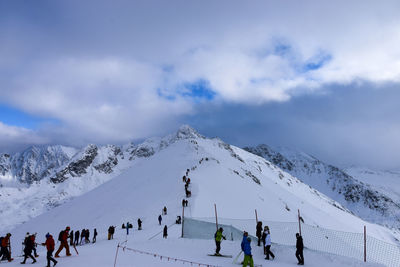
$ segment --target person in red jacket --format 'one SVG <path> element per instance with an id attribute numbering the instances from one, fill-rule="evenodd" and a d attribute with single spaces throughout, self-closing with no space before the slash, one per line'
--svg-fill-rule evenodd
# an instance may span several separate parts
<path id="1" fill-rule="evenodd" d="M 12 257 L 11 259 L 10 250 L 9 252 L 10 246 L 10 239 L 11 235 L 9 232 L 6 236 L 1 239 L 1 241 L 0 260 L 3 256 L 4 257 L 10 262 L 14 259 Z"/>
<path id="2" fill-rule="evenodd" d="M 55 257 L 58 258 L 59 256 L 59 254 L 64 247 L 66 250 L 66 254 L 67 256 L 71 256 L 71 254 L 69 250 L 69 246 L 68 241 L 70 227 L 67 226 L 65 230 L 61 232 L 59 236 L 60 246 L 56 253 L 55 252 Z"/>
<path id="3" fill-rule="evenodd" d="M 57 263 L 57 262 L 52 256 L 52 254 L 55 248 L 55 243 L 53 237 L 48 232 L 46 235 L 46 242 L 41 244 L 45 246 L 46 246 L 47 250 L 47 267 L 50 267 L 50 261 L 51 261 L 55 264 L 53 265 L 54 267 Z"/>

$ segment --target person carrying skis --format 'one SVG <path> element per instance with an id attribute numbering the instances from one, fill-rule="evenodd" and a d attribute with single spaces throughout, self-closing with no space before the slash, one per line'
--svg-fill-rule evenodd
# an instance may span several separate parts
<path id="1" fill-rule="evenodd" d="M 54 267 L 57 263 L 57 262 L 52 256 L 53 253 L 55 248 L 55 243 L 53 237 L 48 232 L 46 235 L 46 242 L 41 244 L 44 246 L 46 246 L 47 250 L 47 266 L 45 267 L 50 267 L 50 261 L 52 261 L 54 265 L 53 265 Z"/>
<path id="2" fill-rule="evenodd" d="M 270 251 L 271 243 L 271 239 L 269 229 L 268 227 L 267 229 L 265 241 L 265 250 L 266 258 L 264 259 L 269 260 L 269 256 L 271 255 L 273 260 L 275 257 L 275 255 Z"/>
<path id="3" fill-rule="evenodd" d="M 162 216 L 160 215 L 159 214 L 158 219 L 159 225 L 161 225 L 162 220 Z"/>
<path id="4" fill-rule="evenodd" d="M 93 235 L 93 241 L 91 242 L 95 243 L 96 242 L 96 238 L 98 233 L 97 234 L 97 230 L 98 229 L 94 228 L 94 235 L 93 233 L 94 237 Z"/>
<path id="5" fill-rule="evenodd" d="M 11 235 L 10 233 L 6 233 L 8 234 L 4 237 L 1 237 L 0 240 L 1 240 L 0 261 L 2 258 L 6 258 L 10 263 L 13 259 L 12 257 L 11 259 L 11 255 L 10 250 L 11 252 L 10 239 Z"/>
<path id="6" fill-rule="evenodd" d="M 250 242 L 251 244 L 251 238 L 247 236 L 247 238 L 244 238 L 242 242 L 243 244 L 242 249 L 244 253 L 243 267 L 247 267 L 249 265 L 252 267 L 254 267 L 254 263 L 251 252 L 251 247 Z"/>
<path id="7" fill-rule="evenodd" d="M 258 241 L 257 245 L 260 246 L 260 243 L 262 235 L 262 222 L 260 221 L 258 221 L 256 227 L 256 235 L 258 239 Z"/>
<path id="8" fill-rule="evenodd" d="M 304 248 L 302 236 L 298 233 L 296 233 L 296 254 L 295 252 L 296 257 L 298 260 L 298 265 L 304 265 L 304 261 L 303 250 Z"/>
<path id="9" fill-rule="evenodd" d="M 167 230 L 168 229 L 167 225 L 165 225 L 163 231 L 163 238 L 167 238 L 168 235 Z"/>
<path id="10" fill-rule="evenodd" d="M 75 233 L 75 240 L 73 241 L 75 241 L 74 245 L 77 246 L 79 242 L 79 239 L 80 233 L 78 229 Z"/>
<path id="11" fill-rule="evenodd" d="M 140 218 L 139 217 L 137 221 L 138 225 L 138 230 L 142 230 L 142 222 Z"/>
<path id="12" fill-rule="evenodd" d="M 59 256 L 59 254 L 62 250 L 64 247 L 66 250 L 66 256 L 71 256 L 71 254 L 69 250 L 68 239 L 70 227 L 68 225 L 65 230 L 61 231 L 59 235 L 60 246 L 56 253 L 55 252 L 55 257 L 58 258 Z"/>
<path id="13" fill-rule="evenodd" d="M 220 256 L 221 254 L 219 253 L 221 249 L 221 243 L 222 239 L 226 240 L 226 237 L 222 235 L 223 231 L 223 229 L 221 226 L 216 232 L 214 236 L 215 237 L 216 249 L 215 255 L 216 255 Z"/>
<path id="14" fill-rule="evenodd" d="M 24 249 L 24 259 L 21 263 L 21 264 L 25 264 L 28 257 L 29 257 L 33 260 L 32 264 L 36 262 L 36 259 L 32 256 L 32 252 L 34 245 L 32 237 L 33 235 L 26 237 L 24 241 L 25 248 Z"/>

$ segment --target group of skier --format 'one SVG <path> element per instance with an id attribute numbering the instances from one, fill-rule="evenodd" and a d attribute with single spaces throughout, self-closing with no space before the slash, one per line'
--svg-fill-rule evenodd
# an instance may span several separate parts
<path id="1" fill-rule="evenodd" d="M 260 220 L 256 226 L 257 245 L 260 246 L 262 241 L 263 245 L 263 249 L 266 260 L 270 260 L 270 255 L 274 260 L 275 256 L 270 249 L 271 247 L 271 236 L 270 231 L 268 226 L 265 226 L 263 230 L 262 226 L 262 222 Z M 249 265 L 252 267 L 254 267 L 253 257 L 251 251 L 251 238 L 246 231 L 243 234 L 243 238 L 241 244 L 241 249 L 244 254 L 244 258 L 242 264 L 243 267 L 247 267 Z M 304 261 L 303 250 L 304 248 L 302 236 L 298 233 L 296 233 L 296 251 L 295 255 L 298 261 L 297 265 L 304 265 Z M 220 254 L 221 247 L 221 243 L 222 239 L 226 240 L 226 238 L 223 234 L 223 228 L 221 227 L 215 232 L 214 236 L 216 247 L 214 256 L 224 256 Z"/>

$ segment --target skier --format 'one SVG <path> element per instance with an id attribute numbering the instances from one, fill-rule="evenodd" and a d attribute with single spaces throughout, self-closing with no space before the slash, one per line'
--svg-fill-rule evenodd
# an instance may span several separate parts
<path id="1" fill-rule="evenodd" d="M 85 234 L 85 243 L 90 243 L 90 233 L 89 229 L 86 229 Z"/>
<path id="2" fill-rule="evenodd" d="M 69 233 L 70 242 L 70 246 L 73 246 L 74 242 L 74 231 L 71 230 L 70 235 Z"/>
<path id="3" fill-rule="evenodd" d="M 182 199 L 182 207 L 185 207 L 185 199 Z"/>
<path id="4" fill-rule="evenodd" d="M 64 247 L 66 250 L 66 256 L 71 256 L 71 254 L 69 250 L 68 239 L 70 227 L 67 226 L 65 230 L 60 232 L 59 236 L 59 240 L 61 243 L 59 248 L 55 254 L 56 259 L 58 256 L 59 258 L 59 254 Z"/>
<path id="5" fill-rule="evenodd" d="M 82 245 L 83 238 L 86 236 L 86 229 L 82 229 L 80 239 L 80 245 Z"/>
<path id="6" fill-rule="evenodd" d="M 35 241 L 36 237 L 37 232 L 36 234 L 35 232 L 35 234 L 31 235 L 31 239 L 33 244 L 33 249 L 34 255 L 35 257 L 39 257 L 39 255 L 37 253 L 36 249 L 37 245 Z"/>
<path id="7" fill-rule="evenodd" d="M 110 226 L 108 229 L 108 240 L 109 240 L 113 239 L 113 235 L 115 230 L 115 227 L 114 226 Z"/>
<path id="8" fill-rule="evenodd" d="M 138 225 L 138 230 L 142 230 L 142 222 L 139 217 L 137 221 Z"/>
<path id="9" fill-rule="evenodd" d="M 53 253 L 55 248 L 55 243 L 53 237 L 48 232 L 46 235 L 46 242 L 41 244 L 44 246 L 46 246 L 47 250 L 47 267 L 50 267 L 50 261 L 51 261 L 55 264 L 53 265 L 54 267 L 57 263 L 57 262 L 52 256 Z"/>
<path id="10" fill-rule="evenodd" d="M 181 216 L 177 216 L 176 223 L 177 224 L 181 224 Z"/>
<path id="11" fill-rule="evenodd" d="M 131 223 L 127 222 L 126 227 L 126 234 L 129 235 L 129 228 L 130 224 Z"/>
<path id="12" fill-rule="evenodd" d="M 266 255 L 266 247 L 265 245 L 266 241 L 266 237 L 269 230 L 268 226 L 265 226 L 264 229 L 262 236 L 262 240 L 264 252 L 264 255 Z"/>
<path id="13" fill-rule="evenodd" d="M 167 210 L 166 206 L 164 206 L 163 211 L 163 215 L 167 215 Z"/>
<path id="14" fill-rule="evenodd" d="M 96 241 L 96 239 L 98 232 L 97 234 L 97 230 L 95 227 L 94 230 L 93 243 L 97 242 Z"/>
<path id="15" fill-rule="evenodd" d="M 162 216 L 160 215 L 159 214 L 158 219 L 159 225 L 161 225 L 162 220 Z"/>
<path id="16" fill-rule="evenodd" d="M 10 250 L 11 252 L 10 239 L 11 235 L 10 233 L 6 233 L 8 234 L 4 237 L 2 237 L 0 238 L 1 242 L 0 259 L 1 261 L 4 257 L 5 258 L 10 262 L 14 259 L 10 257 L 12 256 L 11 255 Z"/>
<path id="17" fill-rule="evenodd" d="M 216 232 L 214 236 L 215 237 L 216 249 L 215 255 L 216 255 L 220 256 L 221 254 L 219 253 L 221 249 L 221 245 L 220 247 L 221 241 L 222 239 L 226 240 L 226 238 L 227 237 L 223 236 L 222 231 L 223 233 L 223 229 L 221 226 Z"/>
<path id="18" fill-rule="evenodd" d="M 21 263 L 21 264 L 25 264 L 26 263 L 26 259 L 29 257 L 33 260 L 32 264 L 36 262 L 36 259 L 32 256 L 32 252 L 34 245 L 33 241 L 32 236 L 29 236 L 25 238 L 24 242 L 25 246 L 24 251 L 24 259 Z"/>
<path id="19" fill-rule="evenodd" d="M 260 221 L 258 221 L 256 227 L 256 235 L 258 239 L 258 241 L 257 245 L 260 246 L 260 243 L 262 235 L 262 222 Z"/>
<path id="20" fill-rule="evenodd" d="M 75 233 L 75 241 L 74 245 L 77 246 L 78 245 L 80 233 L 78 229 Z"/>
<path id="21" fill-rule="evenodd" d="M 167 228 L 168 230 L 167 225 L 165 225 L 163 231 L 163 238 L 167 238 L 168 235 L 167 230 Z"/>
<path id="22" fill-rule="evenodd" d="M 269 256 L 271 255 L 273 260 L 275 257 L 275 255 L 270 251 L 271 243 L 271 239 L 269 229 L 268 227 L 267 229 L 265 241 L 265 250 L 266 258 L 264 259 L 269 260 Z"/>
<path id="23" fill-rule="evenodd" d="M 249 265 L 252 267 L 254 267 L 254 264 L 251 252 L 251 247 L 250 242 L 251 244 L 251 238 L 249 237 L 245 238 L 244 238 L 242 242 L 243 244 L 242 251 L 243 249 L 244 255 L 244 259 L 242 267 L 246 267 Z"/>
<path id="24" fill-rule="evenodd" d="M 295 252 L 296 257 L 298 260 L 298 265 L 304 265 L 304 263 L 303 248 L 304 248 L 302 236 L 298 233 L 296 233 L 296 254 Z"/>

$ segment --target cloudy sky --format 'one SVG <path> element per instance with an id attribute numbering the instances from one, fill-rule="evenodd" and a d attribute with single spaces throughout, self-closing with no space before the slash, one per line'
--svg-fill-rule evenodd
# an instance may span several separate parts
<path id="1" fill-rule="evenodd" d="M 400 169 L 400 1 L 284 1 L 125 1 L 121 0 L 105 1 L 52 1 L 6 0 L 0 2 L 0 152 L 14 152 L 33 144 L 60 144 L 82 146 L 88 143 L 111 143 L 120 144 L 153 136 L 159 136 L 174 131 L 182 124 L 190 124 L 206 136 L 218 136 L 230 143 L 241 146 L 265 143 L 275 146 L 287 146 L 308 152 L 329 162 L 342 165 L 354 164 L 384 169 Z"/>

